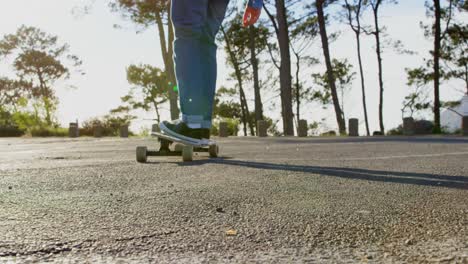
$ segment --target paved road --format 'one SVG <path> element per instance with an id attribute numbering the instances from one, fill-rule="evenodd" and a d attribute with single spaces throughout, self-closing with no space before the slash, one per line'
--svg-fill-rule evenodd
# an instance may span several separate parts
<path id="1" fill-rule="evenodd" d="M 279 138 L 233 138 L 220 140 L 224 156 L 211 160 L 202 155 L 196 157 L 194 163 L 182 163 L 179 158 L 152 158 L 148 164 L 136 164 L 134 151 L 137 145 L 155 145 L 155 141 L 140 139 L 0 139 L 0 261 L 35 262 L 130 262 L 269 262 L 389 262 L 468 262 L 468 138 L 425 137 L 421 138 L 339 138 L 309 139 Z"/>

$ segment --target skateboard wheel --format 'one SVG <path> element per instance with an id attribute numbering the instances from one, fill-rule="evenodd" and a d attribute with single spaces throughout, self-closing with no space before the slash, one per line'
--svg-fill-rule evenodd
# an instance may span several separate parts
<path id="1" fill-rule="evenodd" d="M 182 144 L 176 144 L 174 147 L 174 151 L 177 152 L 182 152 L 184 147 Z"/>
<path id="2" fill-rule="evenodd" d="M 147 159 L 147 148 L 148 147 L 138 146 L 136 150 L 136 158 L 137 162 L 144 163 L 146 163 Z"/>
<path id="3" fill-rule="evenodd" d="M 191 146 L 183 146 L 182 153 L 182 157 L 184 162 L 194 161 L 193 160 L 193 147 Z"/>
<path id="4" fill-rule="evenodd" d="M 209 154 L 211 158 L 217 158 L 219 154 L 219 146 L 217 145 L 210 145 L 209 148 Z"/>

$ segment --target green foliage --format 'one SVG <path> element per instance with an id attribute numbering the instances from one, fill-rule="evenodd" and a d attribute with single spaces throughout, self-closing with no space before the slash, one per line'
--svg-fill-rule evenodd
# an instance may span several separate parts
<path id="1" fill-rule="evenodd" d="M 68 129 L 64 128 L 46 127 L 29 127 L 26 133 L 27 134 L 33 137 L 67 137 L 68 135 Z"/>
<path id="2" fill-rule="evenodd" d="M 430 99 L 427 93 L 427 90 L 424 89 L 424 84 L 419 82 L 423 79 L 416 79 L 414 82 L 409 80 L 408 85 L 412 84 L 412 91 L 404 98 L 403 105 L 401 110 L 402 114 L 402 118 L 407 117 L 414 117 L 415 114 L 422 114 L 426 110 L 431 109 L 431 105 Z M 409 77 L 408 79 L 412 78 L 410 76 L 416 72 L 412 70 L 407 72 Z"/>
<path id="3" fill-rule="evenodd" d="M 226 35 L 229 39 L 233 53 L 237 62 L 241 65 L 245 64 L 249 65 L 250 61 L 245 59 L 250 57 L 250 41 L 249 36 L 250 32 L 250 28 L 242 26 L 242 17 L 239 12 L 232 20 L 228 21 L 225 26 L 226 30 Z M 266 49 L 268 44 L 268 39 L 270 35 L 268 28 L 261 24 L 259 24 L 251 29 L 254 31 L 255 37 L 255 46 L 257 51 L 262 51 Z M 227 62 L 232 64 L 232 59 Z"/>
<path id="4" fill-rule="evenodd" d="M 147 128 L 141 128 L 141 129 L 138 134 L 138 136 L 143 137 L 149 137 L 151 133 L 151 129 Z"/>
<path id="5" fill-rule="evenodd" d="M 29 82 L 23 81 L 19 81 L 6 78 L 0 78 L 0 107 L 5 110 L 8 109 L 14 109 L 18 106 L 20 99 L 24 97 L 27 93 L 27 91 L 31 90 L 32 84 Z"/>
<path id="6" fill-rule="evenodd" d="M 118 136 L 120 132 L 120 127 L 124 125 L 130 125 L 131 121 L 136 117 L 126 115 L 121 117 L 110 114 L 100 118 L 92 118 L 83 122 L 80 127 L 80 135 L 85 136 L 94 136 L 94 127 L 99 125 L 102 129 L 102 136 Z M 128 134 L 133 135 L 130 130 Z"/>
<path id="7" fill-rule="evenodd" d="M 128 0 L 112 0 L 109 4 L 112 11 L 121 13 L 123 17 L 129 19 L 135 23 L 143 25 L 147 27 L 156 23 L 157 16 L 166 18 L 169 10 L 170 0 L 144 0 L 140 1 Z"/>
<path id="8" fill-rule="evenodd" d="M 341 106 L 343 119 L 344 117 L 344 103 L 345 95 L 351 87 L 352 81 L 354 80 L 356 73 L 352 71 L 354 67 L 349 63 L 347 59 L 342 60 L 332 59 L 332 67 L 337 87 L 337 91 L 339 94 L 339 98 Z M 317 101 L 321 103 L 325 106 L 332 103 L 332 98 L 331 91 L 328 79 L 328 71 L 322 73 L 316 73 L 312 74 L 313 82 L 322 88 L 321 90 L 314 90 L 311 94 L 310 101 Z"/>
<path id="9" fill-rule="evenodd" d="M 332 65 L 334 76 L 336 80 L 338 90 L 343 91 L 343 92 L 350 88 L 351 84 L 355 77 L 356 73 L 352 71 L 353 67 L 348 61 L 347 59 L 342 60 L 332 59 Z M 329 95 L 330 91 L 330 87 L 328 81 L 328 76 L 327 72 L 322 73 L 316 73 L 312 74 L 313 79 L 315 83 L 325 89 L 320 96 L 316 96 L 320 99 L 324 100 L 323 103 L 330 103 L 331 96 Z"/>
<path id="10" fill-rule="evenodd" d="M 387 135 L 392 136 L 399 135 L 403 135 L 403 129 L 402 125 L 399 125 L 398 127 L 391 129 L 387 131 Z"/>
<path id="11" fill-rule="evenodd" d="M 234 97 L 237 93 L 237 90 L 224 87 L 220 87 L 217 91 L 215 96 L 213 114 L 214 118 L 231 118 L 240 119 L 242 115 L 242 110 L 240 104 L 234 101 Z"/>
<path id="12" fill-rule="evenodd" d="M 272 118 L 264 116 L 263 120 L 267 122 L 268 126 L 268 128 L 267 132 L 269 135 L 276 136 L 282 136 L 285 134 L 279 130 L 278 127 L 279 120 L 273 120 Z"/>
<path id="13" fill-rule="evenodd" d="M 255 55 L 257 59 L 260 52 L 266 50 L 269 43 L 269 38 L 271 35 L 268 28 L 263 23 L 259 23 L 255 26 L 251 27 L 243 27 L 242 22 L 242 13 L 236 12 L 234 17 L 225 23 L 223 27 L 225 30 L 226 35 L 220 35 L 219 40 L 222 41 L 226 41 L 226 37 L 228 38 L 227 43 L 229 41 L 232 54 L 236 57 L 228 59 L 228 62 L 231 66 L 233 59 L 240 65 L 248 65 L 243 67 L 245 71 L 249 68 L 251 60 L 247 59 L 251 56 L 251 45 L 250 35 L 252 31 L 255 36 L 255 49 L 257 53 Z M 226 44 L 225 49 L 229 53 L 227 45 Z M 251 78 L 248 74 L 245 78 Z"/>
<path id="14" fill-rule="evenodd" d="M 446 68 L 442 77 L 446 80 L 455 79 L 463 80 L 466 90 L 467 95 L 468 93 L 468 28 L 468 24 L 455 24 L 447 28 L 447 38 L 443 41 L 442 46 L 441 58 L 445 63 Z"/>
<path id="15" fill-rule="evenodd" d="M 0 125 L 0 137 L 16 137 L 23 136 L 25 132 L 25 130 L 20 129 L 16 126 L 8 126 Z"/>
<path id="16" fill-rule="evenodd" d="M 120 99 L 127 106 L 122 106 L 116 111 L 118 112 L 124 110 L 128 111 L 132 109 L 141 109 L 145 111 L 155 111 L 156 121 L 160 123 L 160 107 L 169 100 L 169 92 L 176 85 L 169 81 L 167 74 L 158 68 L 148 65 L 130 65 L 127 69 L 127 79 L 129 83 L 133 85 L 128 94 Z"/>
<path id="17" fill-rule="evenodd" d="M 228 125 L 228 135 L 233 136 L 237 136 L 239 131 L 239 124 L 240 124 L 238 119 L 230 118 L 222 118 L 220 119 L 216 119 L 211 128 L 211 129 L 210 133 L 213 135 L 219 135 L 219 123 L 222 122 L 226 122 Z"/>
<path id="18" fill-rule="evenodd" d="M 460 79 L 464 81 L 468 94 L 468 44 L 467 40 L 468 30 L 468 25 L 462 21 L 457 20 L 457 14 L 467 11 L 466 2 L 459 0 L 453 0 L 451 5 L 441 8 L 441 22 L 447 26 L 442 29 L 440 57 L 441 62 L 440 67 L 440 76 L 442 80 Z M 430 58 L 426 59 L 423 65 L 417 68 L 411 69 L 406 69 L 408 77 L 408 85 L 427 85 L 434 81 L 434 74 L 433 70 L 434 64 L 434 51 L 430 51 Z M 432 40 L 435 34 L 435 30 L 434 26 L 420 23 L 427 38 Z M 432 17 L 434 12 L 434 7 L 430 2 L 426 0 L 427 16 Z"/>
<path id="19" fill-rule="evenodd" d="M 37 112 L 21 111 L 17 111 L 9 116 L 10 120 L 13 125 L 20 133 L 14 136 L 20 136 L 24 134 L 34 137 L 64 137 L 68 135 L 68 130 L 61 128 L 56 125 L 52 126 L 49 126 L 46 121 L 39 116 Z"/>
<path id="20" fill-rule="evenodd" d="M 21 129 L 27 130 L 31 128 L 43 127 L 47 127 L 47 126 L 46 122 L 42 119 L 37 114 L 33 112 L 24 111 L 20 111 L 13 113 L 11 117 L 12 117 L 13 123 Z"/>
<path id="21" fill-rule="evenodd" d="M 320 123 L 315 121 L 312 123 L 308 124 L 308 131 L 310 131 L 310 133 L 308 134 L 314 135 L 318 134 L 319 126 L 320 128 Z"/>

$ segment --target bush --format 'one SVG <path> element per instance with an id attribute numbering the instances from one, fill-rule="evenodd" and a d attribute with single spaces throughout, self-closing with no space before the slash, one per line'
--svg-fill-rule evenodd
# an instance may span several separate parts
<path id="1" fill-rule="evenodd" d="M 15 126 L 0 126 L 0 137 L 19 137 L 24 135 L 25 132 L 26 131 Z"/>
<path id="2" fill-rule="evenodd" d="M 396 128 L 394 128 L 388 131 L 387 130 L 387 135 L 395 136 L 396 135 L 403 135 L 403 129 L 402 125 L 400 125 Z"/>
<path id="3" fill-rule="evenodd" d="M 434 128 L 434 124 L 432 121 L 424 120 L 415 120 L 414 123 L 414 133 L 417 135 L 428 135 L 433 133 L 435 134 L 439 134 L 442 132 L 440 131 L 435 131 Z"/>
<path id="4" fill-rule="evenodd" d="M 149 137 L 151 134 L 151 130 L 148 128 L 141 128 L 140 133 L 139 131 L 138 136 L 143 137 Z"/>
<path id="5" fill-rule="evenodd" d="M 102 136 L 106 137 L 109 136 L 120 136 L 120 127 L 123 125 L 128 125 L 129 121 L 124 119 L 106 116 L 102 119 L 98 118 L 93 118 L 83 122 L 80 128 L 80 136 L 94 136 L 94 126 L 97 125 L 101 126 L 102 130 Z M 133 136 L 135 134 L 129 131 L 129 136 Z"/>
<path id="6" fill-rule="evenodd" d="M 334 131 L 332 130 L 321 134 L 320 136 L 335 136 L 338 134 Z"/>
<path id="7" fill-rule="evenodd" d="M 33 113 L 27 112 L 14 112 L 12 116 L 12 120 L 19 128 L 24 130 L 28 130 L 31 128 L 43 127 L 47 127 L 46 123 Z"/>
<path id="8" fill-rule="evenodd" d="M 222 122 L 227 122 L 228 124 L 228 135 L 233 136 L 237 136 L 239 131 L 239 122 L 237 119 L 227 118 L 223 118 L 223 119 L 215 121 L 212 126 L 210 131 L 211 135 L 215 135 L 215 136 L 219 135 L 219 123 Z"/>
<path id="9" fill-rule="evenodd" d="M 29 129 L 28 128 L 27 134 L 31 135 L 33 137 L 67 137 L 68 135 L 68 129 L 64 128 L 60 128 L 40 127 L 33 127 Z"/>

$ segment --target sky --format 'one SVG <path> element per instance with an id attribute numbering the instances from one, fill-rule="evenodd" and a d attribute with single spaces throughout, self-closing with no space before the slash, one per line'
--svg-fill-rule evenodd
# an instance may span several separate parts
<path id="1" fill-rule="evenodd" d="M 126 67 L 132 64 L 149 64 L 163 68 L 156 28 L 151 28 L 138 32 L 136 26 L 122 19 L 119 15 L 110 11 L 105 1 L 96 0 L 88 15 L 80 15 L 73 11 L 87 1 L 71 0 L 16 0 L 3 3 L 0 12 L 0 36 L 13 33 L 22 25 L 35 26 L 48 33 L 58 36 L 59 40 L 70 45 L 70 51 L 83 60 L 84 77 L 76 73 L 68 81 L 56 83 L 56 91 L 60 101 L 57 113 L 58 121 L 65 126 L 77 119 L 81 121 L 107 114 L 109 110 L 120 105 L 120 98 L 126 94 L 130 87 L 126 79 Z M 420 21 L 427 21 L 424 0 L 406 0 L 397 5 L 386 5 L 382 7 L 381 24 L 387 28 L 387 34 L 392 40 L 401 40 L 407 50 L 417 51 L 416 55 L 401 55 L 386 47 L 383 57 L 383 65 L 385 89 L 384 118 L 386 128 L 392 128 L 401 123 L 401 107 L 403 99 L 410 92 L 406 82 L 405 68 L 419 67 L 431 48 L 431 41 L 425 38 L 420 27 Z M 375 40 L 371 37 L 364 37 L 362 46 L 366 80 L 369 115 L 371 131 L 378 130 L 378 94 L 377 61 L 374 49 Z M 336 18 L 332 16 L 329 32 L 340 32 L 340 37 L 330 46 L 332 57 L 340 59 L 347 58 L 354 67 L 354 71 L 358 71 L 354 36 L 352 32 Z M 356 78 L 350 91 L 346 96 L 345 107 L 347 118 L 355 117 L 360 119 L 361 135 L 364 131 L 360 85 L 359 78 Z M 337 129 L 332 107 L 324 111 L 320 105 L 313 103 L 303 107 L 304 117 L 310 122 L 323 120 L 326 125 L 323 129 Z M 227 67 L 225 54 L 221 49 L 218 55 L 218 86 L 234 86 L 227 76 L 233 70 Z M 458 100 L 463 96 L 460 82 L 443 83 L 441 91 L 441 100 Z M 150 127 L 152 114 L 137 112 L 138 118 L 131 127 L 136 131 L 143 127 Z M 320 40 L 316 39 L 307 53 L 322 59 Z M 15 76 L 10 66 L 4 61 L 0 63 L 0 76 Z M 269 100 L 264 107 L 272 117 L 279 118 L 278 107 L 273 106 Z M 323 71 L 323 63 L 305 71 L 314 72 Z M 248 98 L 253 98 L 252 86 L 247 83 Z M 364 18 L 364 23 L 371 24 L 370 12 Z M 266 100 L 274 95 L 266 91 L 263 96 Z M 169 118 L 168 111 L 163 111 L 163 117 Z M 121 25 L 117 29 L 114 25 Z"/>

